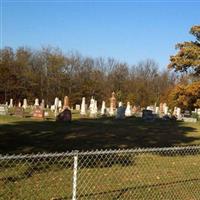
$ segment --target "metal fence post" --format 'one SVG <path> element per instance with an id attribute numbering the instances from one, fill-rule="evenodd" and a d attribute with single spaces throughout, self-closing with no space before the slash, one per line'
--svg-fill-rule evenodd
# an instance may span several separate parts
<path id="1" fill-rule="evenodd" d="M 74 158 L 73 174 L 73 187 L 72 196 L 72 200 L 76 200 L 77 185 L 77 178 L 78 164 L 78 151 L 75 151 Z"/>

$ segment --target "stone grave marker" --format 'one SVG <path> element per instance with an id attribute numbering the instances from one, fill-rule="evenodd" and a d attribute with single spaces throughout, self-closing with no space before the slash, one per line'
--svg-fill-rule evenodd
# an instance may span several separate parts
<path id="1" fill-rule="evenodd" d="M 152 110 L 148 110 L 144 109 L 142 112 L 142 118 L 146 121 L 154 121 L 155 117 L 154 119 L 153 111 Z"/>
<path id="2" fill-rule="evenodd" d="M 43 119 L 44 117 L 44 110 L 42 109 L 38 106 L 36 106 L 33 111 L 33 116 L 34 118 Z"/>
<path id="3" fill-rule="evenodd" d="M 22 107 L 15 107 L 14 114 L 16 116 L 20 117 L 24 117 L 25 113 L 24 112 L 24 108 Z"/>
<path id="4" fill-rule="evenodd" d="M 39 106 L 39 99 L 37 98 L 36 97 L 34 105 L 35 107 L 38 106 Z"/>
<path id="5" fill-rule="evenodd" d="M 78 104 L 75 105 L 75 110 L 78 111 L 80 111 L 80 105 Z"/>
<path id="6" fill-rule="evenodd" d="M 125 117 L 125 108 L 122 104 L 122 102 L 120 102 L 119 105 L 118 109 L 117 107 L 116 119 L 124 119 Z"/>
<path id="7" fill-rule="evenodd" d="M 43 98 L 40 104 L 41 109 L 44 109 L 45 107 L 45 102 Z"/>
<path id="8" fill-rule="evenodd" d="M 69 101 L 69 97 L 67 96 L 64 97 L 64 102 L 63 109 L 64 111 L 67 107 L 69 109 L 70 108 Z M 79 108 L 79 110 L 80 110 L 80 109 Z"/>
<path id="9" fill-rule="evenodd" d="M 113 91 L 112 96 L 110 99 L 110 104 L 109 115 L 112 116 L 115 114 L 116 106 L 116 102 L 115 91 L 114 93 Z"/>
<path id="10" fill-rule="evenodd" d="M 128 117 L 132 116 L 132 111 L 131 107 L 130 102 L 127 102 L 127 106 L 125 112 L 125 116 Z"/>
<path id="11" fill-rule="evenodd" d="M 57 115 L 56 120 L 57 121 L 71 122 L 72 118 L 72 116 L 71 112 L 67 107 L 66 109 Z"/>
<path id="12" fill-rule="evenodd" d="M 80 114 L 84 116 L 85 114 L 86 116 L 86 110 L 85 97 L 82 98 L 81 109 Z"/>
<path id="13" fill-rule="evenodd" d="M 8 107 L 4 105 L 0 105 L 0 115 L 7 115 L 8 113 Z"/>
<path id="14" fill-rule="evenodd" d="M 13 106 L 13 99 L 10 99 L 9 108 L 12 108 Z"/>
<path id="15" fill-rule="evenodd" d="M 101 115 L 105 115 L 106 113 L 106 108 L 105 101 L 102 101 L 101 114 Z"/>
<path id="16" fill-rule="evenodd" d="M 23 99 L 23 103 L 22 107 L 25 109 L 28 107 L 27 100 L 28 99 Z"/>

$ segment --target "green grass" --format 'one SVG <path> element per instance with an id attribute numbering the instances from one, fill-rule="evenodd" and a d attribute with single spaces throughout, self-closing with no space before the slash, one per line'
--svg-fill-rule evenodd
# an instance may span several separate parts
<path id="1" fill-rule="evenodd" d="M 0 116 L 0 154 L 10 153 L 9 154 L 45 152 L 59 152 L 75 150 L 111 149 L 116 149 L 142 147 L 158 147 L 192 145 L 196 145 L 200 144 L 200 122 L 196 123 L 186 123 L 182 122 L 157 120 L 153 123 L 144 122 L 142 119 L 134 117 L 123 120 L 117 120 L 113 118 L 84 119 L 80 119 L 78 114 L 74 114 L 72 123 L 66 123 L 56 122 L 52 117 L 47 120 L 37 120 L 30 118 L 22 118 L 11 116 Z"/>
<path id="2" fill-rule="evenodd" d="M 125 120 L 116 120 L 112 118 L 86 119 L 80 119 L 79 114 L 74 114 L 73 120 L 70 124 L 57 122 L 52 118 L 45 120 L 37 120 L 29 118 L 21 118 L 10 116 L 0 116 L 0 154 L 10 154 L 46 152 L 62 152 L 74 150 L 111 149 L 125 148 L 179 146 L 196 145 L 200 145 L 200 123 L 189 123 L 158 120 L 152 123 L 145 122 L 138 118 L 133 117 Z M 182 200 L 196 200 L 200 199 L 200 156 L 199 152 L 195 154 L 173 154 L 169 155 L 148 153 L 138 154 L 107 155 L 106 157 L 88 157 L 79 156 L 78 181 L 78 199 L 85 200 L 124 199 L 149 200 L 160 199 L 169 200 L 173 199 Z M 69 156 L 61 159 L 55 158 L 49 161 L 48 159 L 32 160 L 22 160 L 0 161 L 0 199 L 3 200 L 11 199 L 16 200 L 26 199 L 35 200 L 58 200 L 71 199 L 73 166 L 73 157 Z"/>
<path id="3" fill-rule="evenodd" d="M 103 158 L 108 162 L 106 166 L 93 166 L 92 163 L 88 164 L 88 156 L 79 157 L 78 180 L 77 185 L 78 183 L 77 195 L 78 199 L 90 200 L 119 199 L 134 199 L 138 200 L 171 199 L 183 200 L 192 199 L 196 200 L 200 198 L 200 175 L 199 171 L 200 167 L 200 154 L 192 155 L 184 155 L 165 156 L 157 154 L 145 153 L 141 154 L 121 154 L 122 163 L 115 163 L 109 162 L 115 160 L 117 155 L 108 155 Z M 72 169 L 73 161 L 72 157 L 67 158 L 70 165 L 64 162 L 61 164 L 55 163 L 50 165 L 45 160 L 38 162 L 27 162 L 22 161 L 14 166 L 13 161 L 9 163 L 10 167 L 2 168 L 0 174 L 0 199 L 4 200 L 11 199 L 21 200 L 22 199 L 37 199 L 42 200 L 63 199 L 71 199 L 72 193 Z M 93 163 L 98 162 L 100 157 L 93 157 Z M 124 164 L 128 157 L 129 159 L 129 163 Z M 56 161 L 58 159 L 52 159 L 52 161 Z"/>

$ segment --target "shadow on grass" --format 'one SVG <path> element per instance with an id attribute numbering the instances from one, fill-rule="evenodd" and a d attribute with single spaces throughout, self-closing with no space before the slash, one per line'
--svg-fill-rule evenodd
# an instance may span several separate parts
<path id="1" fill-rule="evenodd" d="M 12 154 L 46 152 L 63 152 L 75 150 L 80 150 L 82 151 L 98 149 L 127 149 L 139 147 L 165 147 L 181 145 L 189 145 L 199 140 L 198 136 L 198 130 L 192 126 L 186 126 L 186 124 L 182 122 L 158 120 L 152 123 L 147 123 L 138 118 L 133 117 L 123 120 L 116 120 L 112 118 L 103 118 L 94 120 L 86 119 L 75 120 L 68 124 L 52 121 L 35 121 L 31 120 L 25 121 L 17 121 L 13 123 L 0 125 L 0 154 Z M 59 159 L 51 161 L 47 159 L 40 163 L 36 161 L 30 160 L 30 167 L 27 160 L 23 161 L 29 165 L 25 170 L 13 176 L 6 176 L 1 180 L 5 184 L 23 180 L 32 176 L 36 173 L 46 171 L 51 167 L 54 172 L 58 164 L 58 171 L 62 168 L 72 168 L 73 164 L 73 160 L 65 160 L 60 164 Z M 88 155 L 83 158 L 78 158 L 84 162 L 79 165 L 80 168 L 98 168 L 111 167 L 114 165 L 126 166 L 135 164 L 135 156 L 123 155 L 121 156 L 116 154 L 103 157 L 95 155 Z M 119 191 L 116 199 L 118 199 L 130 188 L 126 188 Z M 182 155 L 182 152 L 174 152 L 173 156 L 178 155 Z M 11 167 L 9 162 L 7 167 Z M 19 161 L 23 164 L 22 160 Z M 165 156 L 164 152 L 162 155 Z"/>
<path id="2" fill-rule="evenodd" d="M 195 134 L 197 135 L 197 130 L 193 127 L 186 126 L 183 122 L 167 121 L 158 120 L 152 123 L 145 122 L 138 118 L 134 118 L 134 117 L 123 120 L 117 120 L 110 118 L 102 118 L 93 120 L 91 119 L 85 119 L 75 120 L 68 124 L 54 121 L 17 121 L 13 123 L 0 125 L 0 154 L 11 154 L 45 152 L 63 152 L 75 150 L 84 150 L 82 151 L 98 149 L 126 149 L 140 147 L 165 147 L 190 144 L 199 139 Z"/>

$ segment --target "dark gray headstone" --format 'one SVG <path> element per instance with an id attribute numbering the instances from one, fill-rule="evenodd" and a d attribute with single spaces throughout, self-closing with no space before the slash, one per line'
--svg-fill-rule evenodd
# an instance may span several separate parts
<path id="1" fill-rule="evenodd" d="M 72 118 L 72 116 L 71 111 L 67 108 L 59 114 L 56 119 L 58 121 L 60 121 L 71 122 Z"/>

